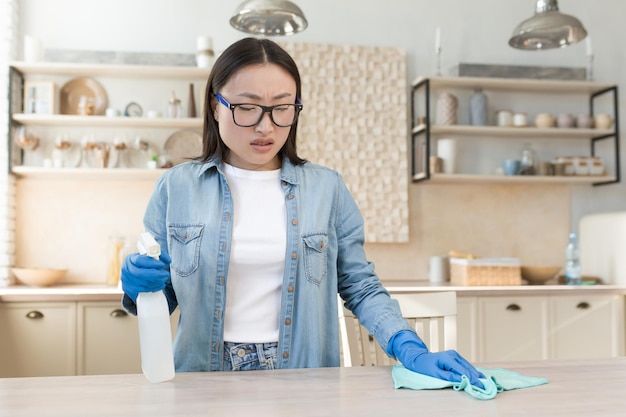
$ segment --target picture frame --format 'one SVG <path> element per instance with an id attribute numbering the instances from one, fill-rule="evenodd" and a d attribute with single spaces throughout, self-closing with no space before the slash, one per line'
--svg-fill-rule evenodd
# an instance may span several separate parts
<path id="1" fill-rule="evenodd" d="M 58 95 L 56 82 L 51 81 L 26 81 L 24 85 L 24 114 L 34 114 L 49 115 L 57 113 L 58 107 Z"/>

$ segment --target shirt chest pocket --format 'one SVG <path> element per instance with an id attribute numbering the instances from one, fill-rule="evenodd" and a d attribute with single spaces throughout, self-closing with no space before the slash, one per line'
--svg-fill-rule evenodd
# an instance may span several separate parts
<path id="1" fill-rule="evenodd" d="M 169 243 L 169 251 L 172 262 L 170 267 L 180 276 L 188 276 L 197 270 L 199 262 L 201 240 L 203 233 L 204 225 L 200 224 L 189 225 L 168 225 Z"/>
<path id="2" fill-rule="evenodd" d="M 311 233 L 313 234 L 303 235 L 304 247 L 304 259 L 306 278 L 311 282 L 318 285 L 325 280 L 327 273 L 327 256 L 328 236 L 324 233 Z"/>

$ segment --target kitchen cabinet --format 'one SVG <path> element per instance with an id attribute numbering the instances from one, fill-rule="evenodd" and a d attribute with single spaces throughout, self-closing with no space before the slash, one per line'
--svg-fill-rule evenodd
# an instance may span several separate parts
<path id="1" fill-rule="evenodd" d="M 76 304 L 72 302 L 57 302 L 51 303 L 38 302 L 34 303 L 0 303 L 0 377 L 61 376 L 74 375 L 76 371 Z"/>
<path id="2" fill-rule="evenodd" d="M 55 134 L 67 133 L 74 146 L 80 146 L 80 135 L 93 135 L 98 141 L 111 142 L 114 135 L 126 132 L 134 137 L 125 137 L 128 143 L 136 136 L 148 136 L 156 154 L 160 154 L 166 138 L 177 130 L 194 130 L 199 133 L 202 128 L 201 114 L 196 117 L 173 118 L 165 117 L 145 117 L 149 110 L 166 114 L 165 105 L 173 90 L 177 90 L 179 98 L 188 92 L 189 83 L 204 87 L 211 69 L 191 67 L 56 63 L 36 63 L 14 62 L 10 66 L 11 91 L 9 108 L 11 124 L 10 134 L 13 138 L 18 127 L 23 126 L 40 137 L 40 151 L 51 152 Z M 143 117 L 111 117 L 98 115 L 50 114 L 29 114 L 24 111 L 23 94 L 25 82 L 29 80 L 50 80 L 60 86 L 73 77 L 92 77 L 100 82 L 108 93 L 108 102 L 110 106 L 122 111 L 128 102 L 137 101 L 143 103 Z M 125 175 L 151 175 L 141 173 L 149 170 L 144 166 L 129 166 L 119 172 L 115 169 L 84 167 L 84 161 L 79 167 L 43 168 L 41 164 L 33 166 L 24 163 L 24 152 L 13 141 L 10 150 L 10 171 L 21 177 L 40 177 L 45 173 L 49 179 L 71 175 L 84 175 L 92 179 L 118 178 Z M 155 178 L 161 173 L 157 170 L 150 174 Z"/>
<path id="3" fill-rule="evenodd" d="M 457 296 L 458 351 L 471 361 L 572 359 L 623 356 L 625 352 L 624 296 L 617 294 L 594 295 L 582 294 L 578 295 L 525 295 L 481 296 L 475 297 Z"/>
<path id="4" fill-rule="evenodd" d="M 457 351 L 463 356 L 469 360 L 476 361 L 478 357 L 478 344 L 477 340 L 479 324 L 478 321 L 477 297 L 459 297 L 457 294 Z"/>
<path id="5" fill-rule="evenodd" d="M 480 298 L 478 304 L 482 327 L 480 333 L 479 357 L 487 361 L 496 360 L 524 360 L 547 359 L 548 346 L 548 323 L 547 316 L 548 300 L 544 297 L 499 297 L 497 298 Z"/>
<path id="6" fill-rule="evenodd" d="M 77 301 L 75 302 L 56 302 L 42 303 L 18 302 L 0 303 L 0 377 L 113 374 L 141 373 L 141 359 L 140 355 L 137 318 L 123 311 L 118 301 Z M 172 336 L 175 335 L 179 315 L 178 308 L 171 316 Z"/>
<path id="7" fill-rule="evenodd" d="M 566 296 L 550 298 L 550 321 L 551 357 L 562 359 L 594 358 L 624 355 L 624 332 L 619 330 L 624 328 L 624 320 L 623 297 L 615 296 Z"/>
<path id="8" fill-rule="evenodd" d="M 619 131 L 617 85 L 597 82 L 466 77 L 422 77 L 413 82 L 411 90 L 411 116 L 412 120 L 411 143 L 411 169 L 413 182 L 429 180 L 435 183 L 505 183 L 511 184 L 532 183 L 592 184 L 596 185 L 620 182 Z M 491 172 L 483 173 L 458 171 L 452 174 L 431 173 L 430 161 L 436 138 L 453 137 L 462 142 L 472 141 L 480 146 L 485 146 L 484 139 L 491 139 L 506 143 L 507 148 L 518 142 L 540 141 L 544 143 L 559 141 L 568 144 L 578 141 L 590 144 L 590 154 L 581 156 L 595 156 L 600 148 L 610 156 L 613 166 L 608 174 L 600 176 L 577 175 L 563 176 L 518 175 L 512 176 L 495 175 Z M 573 102 L 579 103 L 578 112 L 594 115 L 594 110 L 601 107 L 611 114 L 614 121 L 612 129 L 580 128 L 557 128 L 474 126 L 465 124 L 447 125 L 437 125 L 432 122 L 433 98 L 436 91 L 455 91 L 463 100 L 460 106 L 469 101 L 466 96 L 476 89 L 481 89 L 484 93 L 498 97 L 506 105 L 516 105 L 515 98 L 524 96 L 526 100 L 537 104 L 528 110 L 534 111 L 544 105 L 566 105 L 571 108 Z M 611 144 L 606 151 L 606 142 Z M 529 117 L 531 126 L 534 118 Z"/>

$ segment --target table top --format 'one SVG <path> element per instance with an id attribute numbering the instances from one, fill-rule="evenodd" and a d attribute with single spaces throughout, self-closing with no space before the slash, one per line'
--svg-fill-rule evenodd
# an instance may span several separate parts
<path id="1" fill-rule="evenodd" d="M 586 360 L 492 363 L 480 366 L 499 367 L 516 371 L 524 375 L 549 378 L 548 385 L 503 392 L 491 400 L 477 400 L 466 393 L 448 389 L 424 391 L 394 389 L 390 367 L 364 367 L 235 372 L 178 373 L 173 381 L 151 385 L 141 374 L 61 377 L 13 378 L 0 379 L 0 416 L 22 417 L 123 416 L 133 417 L 218 416 L 291 416 L 395 416 L 435 415 L 460 417 L 469 416 L 531 416 L 535 417 L 622 416 L 626 415 L 626 357 Z"/>

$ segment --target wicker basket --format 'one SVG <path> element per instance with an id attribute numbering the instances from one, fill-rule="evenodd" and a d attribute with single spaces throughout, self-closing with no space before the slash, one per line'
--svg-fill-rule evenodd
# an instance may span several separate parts
<path id="1" fill-rule="evenodd" d="M 520 260 L 517 258 L 486 258 L 470 259 L 450 258 L 450 279 L 452 285 L 477 286 L 494 286 L 521 285 L 521 275 Z"/>

